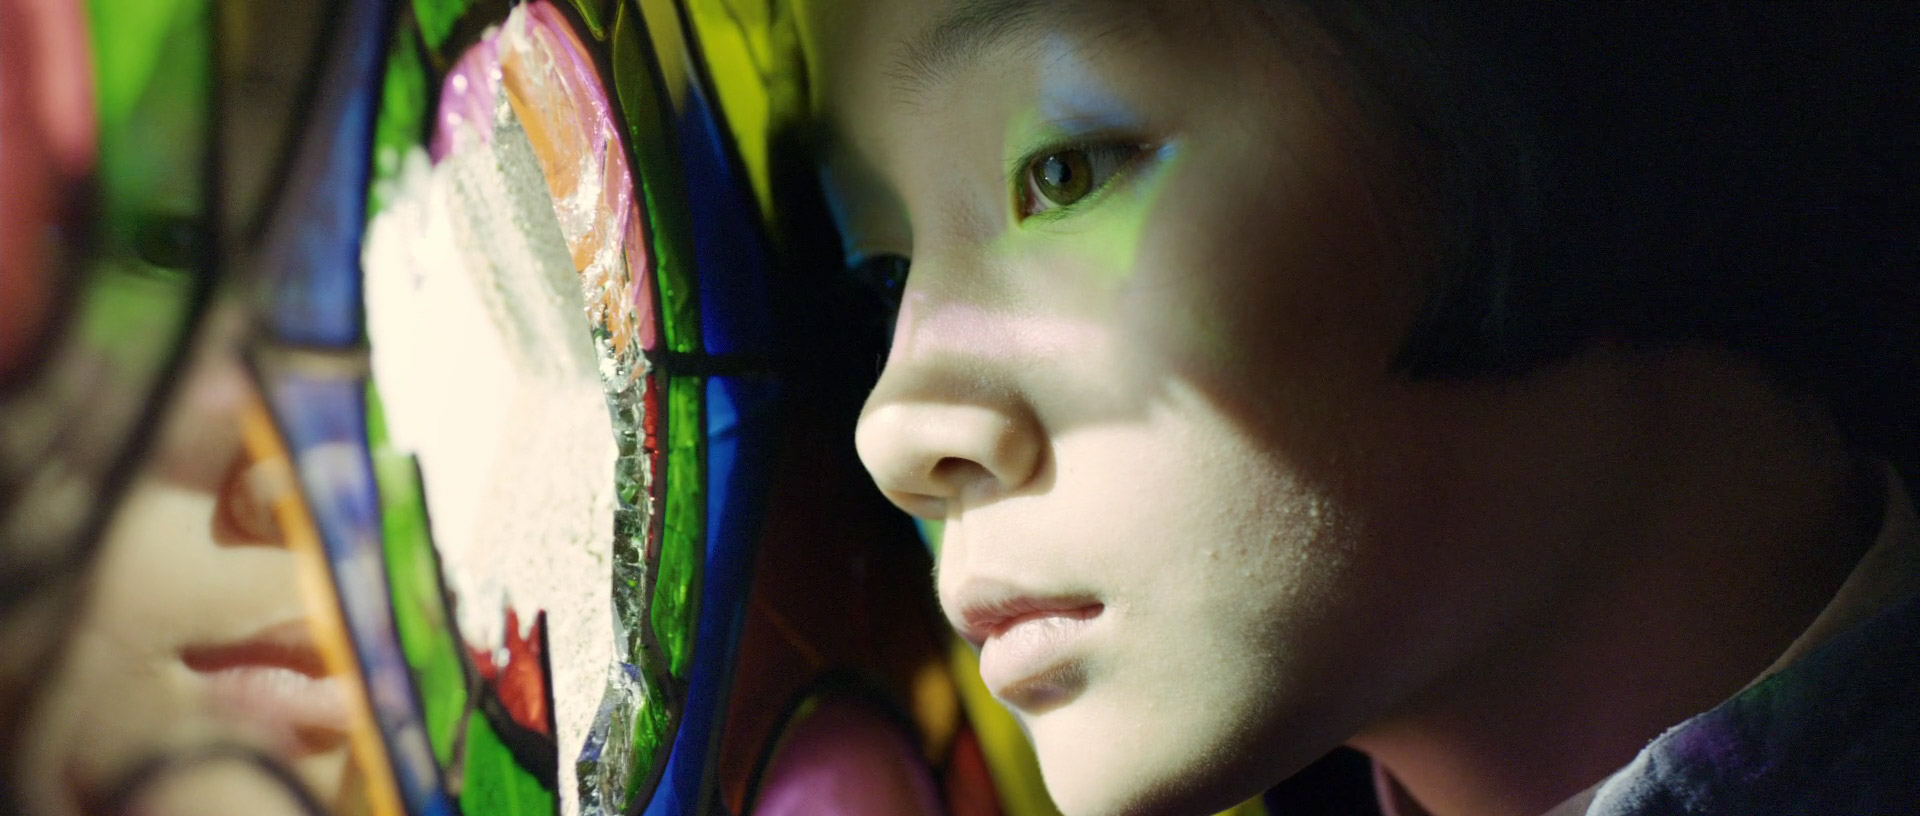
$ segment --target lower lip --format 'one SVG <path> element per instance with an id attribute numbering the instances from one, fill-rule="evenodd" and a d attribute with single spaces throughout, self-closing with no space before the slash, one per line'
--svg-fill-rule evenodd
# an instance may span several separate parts
<path id="1" fill-rule="evenodd" d="M 277 666 L 238 666 L 202 673 L 215 714 L 243 724 L 266 738 L 275 751 L 285 756 L 297 757 L 326 752 L 342 745 L 345 737 L 348 709 L 344 690 L 338 680 L 330 677 L 316 678 L 295 670 Z"/>
<path id="2" fill-rule="evenodd" d="M 1084 638 L 1097 619 L 1098 607 L 1029 617 L 986 639 L 980 651 L 980 671 L 983 682 L 1001 700 L 1030 714 L 1065 703 L 1083 684 L 1083 676 L 1071 654 L 1073 647 Z"/>

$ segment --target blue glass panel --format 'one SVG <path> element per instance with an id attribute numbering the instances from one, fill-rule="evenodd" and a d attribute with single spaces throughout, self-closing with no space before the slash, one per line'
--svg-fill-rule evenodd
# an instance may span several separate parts
<path id="1" fill-rule="evenodd" d="M 339 10 L 329 48 L 334 57 L 329 62 L 278 201 L 259 266 L 267 275 L 274 333 L 284 341 L 311 346 L 344 347 L 360 342 L 362 313 L 359 260 L 365 221 L 365 197 L 371 165 L 375 113 L 380 95 L 388 27 L 393 16 L 391 0 L 349 0 Z"/>
<path id="2" fill-rule="evenodd" d="M 737 174 L 704 92 L 693 82 L 675 122 L 692 217 L 696 258 L 699 264 L 701 316 L 707 351 L 714 354 L 764 354 L 770 351 L 774 327 L 767 292 L 766 255 L 745 181 Z"/>
<path id="3" fill-rule="evenodd" d="M 721 724 L 717 719 L 730 689 L 737 642 L 751 581 L 751 565 L 765 510 L 765 487 L 770 467 L 779 386 L 772 378 L 715 377 L 708 381 L 707 397 L 709 482 L 709 520 L 706 569 L 689 693 L 677 739 L 661 785 L 645 811 L 648 816 L 694 816 L 708 767 L 707 754 Z"/>
<path id="4" fill-rule="evenodd" d="M 392 616 L 383 556 L 379 497 L 367 445 L 365 386 L 364 378 L 308 373 L 270 365 L 263 373 L 264 388 L 292 455 L 304 493 L 333 572 L 333 582 L 356 651 L 376 722 L 385 736 L 402 801 L 413 816 L 450 816 L 456 811 L 445 795 Z"/>

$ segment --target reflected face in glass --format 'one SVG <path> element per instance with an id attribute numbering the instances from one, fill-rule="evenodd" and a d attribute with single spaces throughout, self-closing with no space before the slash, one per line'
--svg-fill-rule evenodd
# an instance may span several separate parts
<path id="1" fill-rule="evenodd" d="M 857 426 L 858 451 L 882 491 L 906 511 L 944 522 L 937 591 L 949 619 L 982 649 L 982 679 L 1029 727 L 1052 795 L 1067 813 L 1212 812 L 1252 795 L 1346 739 L 1394 720 L 1532 617 L 1578 561 L 1558 532 L 1602 502 L 1576 475 L 1606 465 L 1605 439 L 1615 436 L 1606 409 L 1619 383 L 1592 369 L 1549 372 L 1518 384 L 1412 383 L 1391 367 L 1422 296 L 1413 208 L 1397 204 L 1394 152 L 1324 65 L 1296 56 L 1323 38 L 1245 2 L 849 2 L 816 3 L 804 23 L 824 179 L 855 269 L 905 277 L 889 358 Z"/>
<path id="2" fill-rule="evenodd" d="M 339 789 L 345 758 L 346 703 L 338 680 L 329 678 L 313 645 L 296 585 L 294 557 L 285 549 L 269 505 L 294 487 L 283 463 L 254 463 L 241 447 L 240 414 L 251 388 L 237 357 L 229 318 L 193 362 L 144 470 L 136 478 L 105 534 L 88 601 L 70 634 L 59 675 L 47 684 L 29 732 L 23 770 L 37 814 L 83 814 L 140 763 L 214 742 L 256 747 L 290 764 L 323 801 Z"/>

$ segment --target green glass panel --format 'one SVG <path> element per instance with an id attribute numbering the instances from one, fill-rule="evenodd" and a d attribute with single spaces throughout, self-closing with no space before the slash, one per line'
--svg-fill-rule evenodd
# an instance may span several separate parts
<path id="1" fill-rule="evenodd" d="M 158 364 L 156 353 L 167 346 L 168 340 L 186 331 L 185 318 L 192 290 L 179 279 L 180 272 L 127 261 L 108 261 L 92 285 L 83 294 L 79 311 L 81 331 L 88 345 L 99 350 L 115 371 L 145 371 Z M 127 343 L 127 337 L 141 338 L 139 343 Z"/>
<path id="2" fill-rule="evenodd" d="M 461 648 L 448 623 L 437 558 L 432 547 L 418 471 L 412 458 L 391 448 L 376 388 L 368 387 L 370 445 L 381 496 L 383 534 L 396 629 L 414 677 L 436 761 L 449 768 L 464 755 L 459 795 L 465 813 L 551 816 L 558 804 L 554 792 L 541 785 L 535 774 L 520 765 L 483 715 L 467 708 L 469 699 Z"/>
<path id="3" fill-rule="evenodd" d="M 608 30 L 608 22 L 614 18 L 611 8 L 615 0 L 571 0 L 571 4 L 577 11 L 594 39 L 604 41 Z"/>
<path id="4" fill-rule="evenodd" d="M 104 255 L 138 256 L 166 232 L 205 234 L 204 214 L 211 74 L 210 12 L 207 0 L 92 0 L 89 6 L 100 117 L 99 171 L 105 203 Z M 195 268 L 202 259 L 158 259 L 162 266 Z"/>
<path id="5" fill-rule="evenodd" d="M 415 677 L 431 746 L 442 767 L 452 764 L 460 719 L 466 710 L 468 695 L 459 644 L 447 619 L 440 579 L 440 565 L 432 545 L 418 470 L 412 457 L 391 448 L 377 389 L 370 385 L 368 391 L 369 444 L 381 499 L 383 538 L 395 624 L 403 652 Z"/>
<path id="6" fill-rule="evenodd" d="M 474 0 L 413 0 L 414 17 L 417 22 L 422 38 L 428 46 L 437 52 L 445 43 L 461 18 L 473 4 Z"/>
<path id="7" fill-rule="evenodd" d="M 470 718 L 466 749 L 466 762 L 460 794 L 461 810 L 467 814 L 494 816 L 550 816 L 557 812 L 557 794 L 541 786 L 535 778 L 521 767 L 484 717 L 476 713 Z"/>
<path id="8" fill-rule="evenodd" d="M 167 71 L 159 77 L 164 82 L 190 80 L 193 74 L 206 71 L 205 33 L 208 28 L 208 0 L 89 0 L 87 7 L 93 47 L 97 107 L 103 134 L 119 133 L 134 117 L 134 109 L 155 79 L 162 54 L 167 54 Z M 198 49 L 183 49 L 168 41 L 177 36 L 191 36 L 200 41 Z"/>
<path id="9" fill-rule="evenodd" d="M 642 696 L 643 703 L 633 722 L 634 769 L 644 772 L 652 768 L 656 759 L 667 746 L 673 735 L 669 732 L 670 717 L 659 689 L 650 683 Z M 625 799 L 631 803 L 644 792 L 640 790 L 644 774 L 638 772 L 629 776 Z"/>
<path id="10" fill-rule="evenodd" d="M 704 377 L 673 377 L 668 396 L 668 479 L 663 542 L 651 610 L 655 634 L 667 654 L 671 672 L 676 678 L 685 679 L 692 652 L 695 603 L 704 546 L 706 499 L 704 398 Z"/>
<path id="11" fill-rule="evenodd" d="M 660 319 L 667 348 L 676 353 L 695 353 L 701 349 L 699 310 L 692 241 L 691 219 L 685 204 L 687 197 L 667 116 L 670 109 L 662 93 L 650 39 L 634 18 L 637 14 L 629 4 L 621 4 L 613 38 L 612 61 L 616 93 L 625 118 L 627 141 L 633 153 L 652 236 Z"/>
<path id="12" fill-rule="evenodd" d="M 428 86 L 427 74 L 418 50 L 405 30 L 396 32 L 391 45 L 383 85 L 381 105 L 376 126 L 373 173 L 369 192 L 368 213 L 369 220 L 384 210 L 391 197 L 402 159 L 409 149 L 422 143 L 426 133 Z"/>

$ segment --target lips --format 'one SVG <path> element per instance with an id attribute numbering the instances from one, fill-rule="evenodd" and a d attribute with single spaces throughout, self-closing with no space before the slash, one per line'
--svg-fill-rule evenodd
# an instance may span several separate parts
<path id="1" fill-rule="evenodd" d="M 342 744 L 346 734 L 347 706 L 343 689 L 338 680 L 329 676 L 304 620 L 294 620 L 267 627 L 242 640 L 219 644 L 188 646 L 179 653 L 184 665 L 204 680 L 216 714 L 243 723 L 264 735 L 278 751 L 292 758 L 328 751 Z"/>
<path id="2" fill-rule="evenodd" d="M 1037 713 L 1068 701 L 1084 683 L 1084 675 L 1073 651 L 1106 608 L 1093 596 L 1026 594 L 1008 586 L 971 584 L 959 594 L 960 617 L 955 629 L 981 650 L 980 670 L 983 682 L 1000 699 L 1029 713 Z"/>

